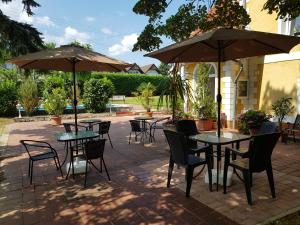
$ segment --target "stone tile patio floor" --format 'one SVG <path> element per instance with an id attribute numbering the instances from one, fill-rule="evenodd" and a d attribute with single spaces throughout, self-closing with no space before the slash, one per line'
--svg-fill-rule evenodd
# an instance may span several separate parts
<path id="1" fill-rule="evenodd" d="M 14 123 L 10 125 L 10 135 L 8 141 L 8 147 L 1 162 L 0 201 L 0 224 L 134 224 L 210 224 L 214 225 L 241 224 L 256 224 L 278 215 L 297 209 L 300 205 L 300 159 L 299 154 L 300 144 L 293 144 L 285 145 L 278 143 L 273 156 L 274 175 L 277 197 L 276 199 L 270 198 L 270 192 L 265 174 L 254 175 L 254 182 L 252 190 L 254 202 L 254 206 L 250 207 L 247 204 L 243 183 L 234 177 L 233 183 L 226 196 L 220 191 L 209 192 L 208 187 L 201 176 L 192 182 L 191 198 L 185 198 L 185 189 L 183 169 L 176 169 L 172 183 L 172 188 L 166 188 L 166 179 L 168 163 L 168 148 L 162 133 L 158 132 L 156 138 L 156 143 L 144 146 L 140 143 L 133 143 L 128 146 L 129 125 L 128 120 L 132 117 L 112 117 L 106 119 L 112 121 L 111 134 L 114 150 L 107 143 L 105 151 L 105 158 L 111 177 L 112 181 L 108 182 L 105 173 L 101 177 L 93 170 L 89 175 L 87 189 L 83 188 L 84 176 L 76 176 L 75 180 L 71 179 L 67 180 L 61 178 L 59 174 L 55 169 L 53 162 L 47 161 L 36 164 L 34 171 L 34 186 L 29 186 L 29 180 L 27 176 L 28 162 L 27 156 L 18 143 L 20 139 L 35 139 L 48 141 L 58 150 L 60 158 L 64 158 L 63 144 L 56 141 L 53 134 L 63 131 L 63 127 L 53 127 L 47 122 Z"/>

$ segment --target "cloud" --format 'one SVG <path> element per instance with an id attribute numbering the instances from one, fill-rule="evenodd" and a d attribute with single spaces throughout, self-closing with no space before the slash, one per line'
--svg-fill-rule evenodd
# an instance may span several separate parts
<path id="1" fill-rule="evenodd" d="M 9 17 L 13 20 L 20 22 L 31 24 L 39 24 L 47 26 L 53 26 L 55 25 L 53 21 L 47 16 L 40 17 L 38 16 L 28 16 L 27 12 L 23 10 L 24 7 L 21 0 L 17 0 L 10 2 L 7 4 L 0 1 L 0 6 L 1 10 L 5 15 Z M 33 11 L 35 11 L 38 9 L 36 8 L 32 8 Z"/>
<path id="2" fill-rule="evenodd" d="M 96 18 L 92 17 L 89 16 L 85 18 L 86 21 L 91 22 L 95 21 L 95 19 Z"/>
<path id="3" fill-rule="evenodd" d="M 54 22 L 50 20 L 51 19 L 47 16 L 43 16 L 45 17 L 39 17 L 35 18 L 35 20 L 37 24 L 41 24 L 47 26 L 55 26 Z"/>
<path id="4" fill-rule="evenodd" d="M 58 45 L 68 44 L 71 42 L 75 41 L 75 40 L 80 42 L 81 43 L 88 43 L 91 38 L 89 34 L 85 32 L 80 32 L 76 29 L 69 26 L 64 29 L 64 33 L 62 36 L 50 35 L 46 33 L 44 35 L 45 42 L 53 42 L 57 44 Z"/>
<path id="5" fill-rule="evenodd" d="M 112 35 L 113 33 L 109 28 L 105 27 L 103 27 L 102 29 L 101 27 L 101 32 L 107 35 Z"/>
<path id="6" fill-rule="evenodd" d="M 120 43 L 112 45 L 108 50 L 110 54 L 110 55 L 114 56 L 119 55 L 124 53 L 129 52 L 132 50 L 133 46 L 137 41 L 138 35 L 135 33 L 129 35 L 125 35 L 122 39 Z"/>

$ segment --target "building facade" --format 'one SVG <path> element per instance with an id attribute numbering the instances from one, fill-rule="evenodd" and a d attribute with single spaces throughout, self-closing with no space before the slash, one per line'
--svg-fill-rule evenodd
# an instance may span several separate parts
<path id="1" fill-rule="evenodd" d="M 260 109 L 270 113 L 272 112 L 271 106 L 279 97 L 287 96 L 292 98 L 292 102 L 296 109 L 295 114 L 300 114 L 300 44 L 292 49 L 291 54 L 280 54 L 249 58 L 232 61 L 228 61 L 221 64 L 221 83 L 222 105 L 222 110 L 226 115 L 228 124 L 232 127 L 236 125 L 236 119 L 239 114 L 249 109 Z M 245 28 L 251 30 L 291 35 L 299 34 L 300 30 L 300 15 L 295 21 L 276 20 L 276 14 L 267 14 L 267 11 L 261 11 L 266 0 L 244 0 L 240 2 L 246 9 L 251 18 L 251 23 Z M 199 64 L 182 64 L 182 77 L 190 79 L 192 88 L 196 88 L 197 82 L 198 70 Z M 216 97 L 217 77 L 217 64 L 212 62 L 208 64 L 211 68 L 209 74 L 211 91 Z M 287 119 L 292 121 L 295 115 Z"/>

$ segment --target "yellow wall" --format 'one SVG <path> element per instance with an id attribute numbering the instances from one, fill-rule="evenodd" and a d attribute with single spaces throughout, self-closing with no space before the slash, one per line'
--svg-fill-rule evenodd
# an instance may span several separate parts
<path id="1" fill-rule="evenodd" d="M 284 96 L 288 96 L 292 98 L 293 105 L 296 107 L 296 101 L 297 93 L 296 84 L 297 78 L 300 78 L 300 60 L 293 60 L 295 61 L 290 61 L 271 63 L 263 65 L 263 71 L 261 83 L 260 95 L 259 108 L 267 111 L 271 113 L 271 104 L 279 98 Z"/>

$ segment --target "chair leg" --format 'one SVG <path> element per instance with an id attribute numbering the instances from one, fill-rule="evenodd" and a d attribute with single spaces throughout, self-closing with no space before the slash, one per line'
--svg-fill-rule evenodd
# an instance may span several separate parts
<path id="1" fill-rule="evenodd" d="M 86 164 L 88 164 L 88 160 L 86 160 L 85 174 L 84 188 L 85 186 L 86 188 L 87 176 L 87 169 L 88 165 Z"/>
<path id="2" fill-rule="evenodd" d="M 110 143 L 111 147 L 113 148 L 113 147 L 109 133 L 107 133 Z"/>
<path id="3" fill-rule="evenodd" d="M 102 158 L 100 158 L 100 171 L 102 174 Z"/>
<path id="4" fill-rule="evenodd" d="M 128 144 L 130 144 L 131 138 L 131 132 L 130 132 Z"/>
<path id="5" fill-rule="evenodd" d="M 270 189 L 271 189 L 272 197 L 275 198 L 276 196 L 275 192 L 275 188 L 273 176 L 272 165 L 269 165 L 267 169 L 266 170 L 268 178 Z"/>
<path id="6" fill-rule="evenodd" d="M 30 186 L 32 184 L 33 170 L 33 161 L 31 160 L 30 174 Z"/>
<path id="7" fill-rule="evenodd" d="M 194 168 L 193 167 L 189 167 L 189 165 L 186 169 L 186 183 L 187 181 L 186 188 L 186 197 L 189 197 L 190 195 L 190 190 L 192 185 L 193 175 Z"/>
<path id="8" fill-rule="evenodd" d="M 170 187 L 170 183 L 171 179 L 174 166 L 174 162 L 170 156 L 169 165 L 168 174 L 167 183 L 167 187 Z"/>
<path id="9" fill-rule="evenodd" d="M 250 178 L 250 171 L 248 170 L 244 170 L 243 173 L 245 187 L 246 191 L 247 199 L 249 205 L 252 205 L 252 197 L 251 193 Z"/>
<path id="10" fill-rule="evenodd" d="M 55 164 L 57 170 L 59 170 L 56 159 L 56 157 L 53 157 Z"/>
<path id="11" fill-rule="evenodd" d="M 227 192 L 227 178 L 228 168 L 228 164 L 225 160 L 224 166 L 223 179 L 223 193 L 226 194 Z"/>
<path id="12" fill-rule="evenodd" d="M 28 177 L 30 177 L 31 171 L 31 159 L 29 158 L 28 172 Z"/>
<path id="13" fill-rule="evenodd" d="M 103 165 L 107 175 L 109 181 L 111 181 L 107 168 L 103 157 L 102 158 Z"/>
<path id="14" fill-rule="evenodd" d="M 212 155 L 212 148 L 210 152 L 206 152 L 205 154 L 207 167 L 208 169 L 207 173 L 208 171 L 209 181 L 209 190 L 212 191 L 212 165 L 211 161 Z"/>
<path id="15" fill-rule="evenodd" d="M 63 179 L 63 172 L 62 171 L 60 162 L 58 156 L 56 156 L 57 158 L 58 168 L 60 171 L 62 177 Z"/>

